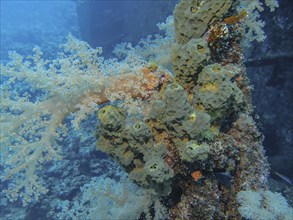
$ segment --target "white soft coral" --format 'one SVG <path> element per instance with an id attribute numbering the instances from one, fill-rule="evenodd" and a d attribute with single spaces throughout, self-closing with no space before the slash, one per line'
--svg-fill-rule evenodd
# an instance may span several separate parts
<path id="1" fill-rule="evenodd" d="M 92 112 L 98 110 L 98 104 L 111 100 L 115 97 L 119 99 L 136 96 L 141 97 L 147 94 L 147 85 L 142 70 L 142 66 L 135 66 L 142 63 L 134 61 L 115 62 L 115 60 L 106 62 L 99 56 L 101 48 L 93 49 L 86 43 L 69 36 L 67 44 L 63 45 L 63 52 L 58 55 L 58 59 L 52 60 L 42 60 L 42 53 L 39 48 L 34 49 L 34 55 L 25 59 L 15 53 L 10 54 L 11 62 L 1 66 L 1 74 L 4 80 L 1 85 L 1 105 L 0 109 L 1 131 L 0 141 L 1 145 L 1 164 L 4 168 L 1 178 L 8 183 L 8 188 L 4 190 L 8 198 L 13 202 L 19 198 L 25 203 L 38 200 L 39 196 L 48 191 L 36 174 L 41 167 L 40 165 L 48 161 L 61 158 L 60 148 L 55 141 L 62 137 L 62 122 L 69 114 L 73 113 L 73 127 L 78 128 L 79 122 Z M 111 74 L 112 69 L 116 70 L 120 75 Z"/>

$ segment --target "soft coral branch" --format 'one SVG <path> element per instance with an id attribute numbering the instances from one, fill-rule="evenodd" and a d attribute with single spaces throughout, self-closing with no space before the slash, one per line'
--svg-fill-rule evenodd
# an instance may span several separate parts
<path id="1" fill-rule="evenodd" d="M 9 199 L 13 201 L 19 198 L 25 203 L 37 200 L 41 194 L 46 193 L 46 187 L 40 184 L 36 171 L 40 169 L 40 165 L 48 161 L 61 158 L 61 152 L 55 140 L 61 138 L 57 130 L 67 116 L 72 113 L 76 122 L 73 126 L 78 127 L 78 123 L 89 113 L 97 110 L 98 105 L 111 101 L 120 100 L 129 97 L 134 98 L 147 98 L 157 86 L 161 83 L 160 78 L 166 73 L 158 70 L 154 73 L 138 64 L 113 63 L 104 64 L 102 59 L 98 58 L 94 50 L 90 49 L 87 44 L 80 43 L 70 37 L 69 42 L 65 47 L 68 54 L 63 54 L 60 59 L 52 61 L 45 61 L 40 58 L 41 53 L 37 48 L 35 56 L 31 57 L 35 64 L 29 63 L 15 53 L 14 60 L 2 68 L 1 73 L 8 78 L 7 82 L 3 83 L 1 101 L 1 137 L 2 163 L 5 169 L 1 179 L 8 181 L 8 187 L 5 191 Z M 14 83 L 18 81 L 27 84 L 33 89 L 41 89 L 44 95 L 35 101 L 30 100 L 30 96 L 24 98 L 14 87 Z M 114 65 L 118 66 L 117 71 L 121 74 L 107 74 L 108 66 Z"/>

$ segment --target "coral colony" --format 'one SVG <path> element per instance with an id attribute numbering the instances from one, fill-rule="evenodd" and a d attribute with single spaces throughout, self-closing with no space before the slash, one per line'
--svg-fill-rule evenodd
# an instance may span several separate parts
<path id="1" fill-rule="evenodd" d="M 158 25 L 160 29 L 166 31 L 166 35 L 142 41 L 140 46 L 134 47 L 122 43 L 114 52 L 124 60 L 105 60 L 99 56 L 101 48 L 92 49 L 84 42 L 79 41 L 71 36 L 56 60 L 43 60 L 41 51 L 36 47 L 34 55 L 26 59 L 15 53 L 11 54 L 11 62 L 1 67 L 3 75 L 8 78 L 2 89 L 1 114 L 2 130 L 1 134 L 2 158 L 5 169 L 2 178 L 9 183 L 5 194 L 12 202 L 20 198 L 25 205 L 34 202 L 49 190 L 38 174 L 44 162 L 62 158 L 57 142 L 65 135 L 66 129 L 63 120 L 70 114 L 72 118 L 72 125 L 78 130 L 80 122 L 90 114 L 97 112 L 98 124 L 96 130 L 97 148 L 116 160 L 128 175 L 131 180 L 145 191 L 141 196 L 136 195 L 137 203 L 146 203 L 134 218 L 161 219 L 241 219 L 241 216 L 248 219 L 293 219 L 292 210 L 282 195 L 268 191 L 267 180 L 269 170 L 262 144 L 263 136 L 258 130 L 254 117 L 255 115 L 251 99 L 251 89 L 243 61 L 242 44 L 255 40 L 261 41 L 265 37 L 261 28 L 264 24 L 258 18 L 263 5 L 259 1 L 205 0 L 180 0 L 174 11 L 174 17 L 169 17 L 166 23 Z M 25 94 L 21 94 L 15 86 L 20 81 L 27 82 L 28 88 Z M 264 1 L 272 12 L 278 5 L 276 0 Z M 71 218 L 78 217 L 83 211 L 72 213 Z M 30 94 L 38 92 L 42 95 L 35 97 Z"/>

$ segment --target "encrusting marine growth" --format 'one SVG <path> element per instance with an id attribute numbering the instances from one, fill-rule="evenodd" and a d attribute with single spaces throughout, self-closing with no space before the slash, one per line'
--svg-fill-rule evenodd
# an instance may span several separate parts
<path id="1" fill-rule="evenodd" d="M 240 219 L 240 214 L 237 209 L 238 203 L 242 201 L 236 198 L 237 192 L 241 192 L 245 195 L 246 190 L 260 190 L 267 189 L 268 166 L 264 154 L 262 144 L 262 138 L 253 119 L 253 110 L 251 102 L 250 89 L 243 64 L 240 44 L 241 38 L 240 22 L 247 16 L 247 12 L 243 11 L 238 15 L 233 15 L 232 1 L 198 1 L 182 0 L 176 7 L 174 13 L 174 20 L 176 40 L 171 49 L 171 58 L 175 74 L 175 78 L 170 78 L 157 88 L 157 95 L 148 97 L 144 103 L 150 110 L 150 114 L 143 117 L 132 115 L 128 115 L 119 108 L 112 106 L 106 106 L 99 111 L 98 115 L 100 119 L 106 116 L 113 120 L 112 128 L 101 120 L 101 124 L 97 129 L 98 148 L 115 158 L 128 173 L 130 178 L 135 182 L 157 196 L 169 210 L 168 217 L 172 219 L 220 219 L 225 218 Z M 286 212 L 279 212 L 276 216 L 280 218 L 285 218 Z M 231 177 L 225 184 L 224 173 Z M 128 125 L 127 120 L 135 122 Z"/>
<path id="2" fill-rule="evenodd" d="M 145 189 L 168 210 L 165 217 L 169 219 L 241 219 L 241 215 L 248 216 L 242 205 L 239 212 L 238 208 L 245 199 L 245 192 L 267 190 L 268 165 L 264 153 L 262 142 L 263 138 L 256 125 L 251 98 L 251 89 L 246 74 L 240 45 L 246 18 L 260 3 L 256 1 L 239 1 L 223 0 L 213 1 L 191 0 L 180 0 L 174 11 L 175 40 L 171 42 L 170 59 L 172 63 L 174 74 L 162 67 L 159 58 L 155 61 L 135 58 L 130 54 L 124 62 L 116 62 L 110 65 L 96 55 L 101 51 L 91 49 L 88 45 L 74 40 L 70 37 L 65 49 L 59 60 L 48 63 L 40 58 L 38 49 L 33 58 L 35 65 L 22 61 L 21 57 L 14 55 L 14 61 L 3 68 L 3 74 L 9 76 L 9 82 L 3 89 L 1 120 L 6 131 L 1 134 L 1 140 L 8 148 L 1 154 L 6 157 L 4 179 L 15 178 L 16 182 L 11 184 L 6 192 L 11 201 L 21 197 L 24 202 L 30 202 L 46 191 L 45 187 L 40 185 L 35 174 L 38 165 L 52 159 L 59 152 L 53 139 L 62 137 L 58 129 L 64 118 L 72 112 L 74 117 L 72 124 L 78 128 L 79 122 L 101 105 L 112 101 L 111 105 L 104 105 L 98 112 L 97 147 L 119 162 L 134 182 Z M 11 92 L 10 86 L 23 78 L 35 85 L 34 90 L 42 93 L 42 97 L 33 102 L 34 97 L 22 97 Z M 131 112 L 131 105 L 114 105 L 116 100 L 126 100 L 133 104 L 138 99 L 140 106 Z M 276 217 L 284 219 L 292 215 L 292 210 L 288 207 L 285 212 L 279 212 Z M 37 77 L 43 73 L 51 79 L 46 82 L 42 81 Z"/>

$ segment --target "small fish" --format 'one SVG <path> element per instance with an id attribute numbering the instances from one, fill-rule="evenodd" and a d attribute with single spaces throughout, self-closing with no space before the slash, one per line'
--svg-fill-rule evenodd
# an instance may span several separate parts
<path id="1" fill-rule="evenodd" d="M 218 181 L 221 185 L 223 185 L 228 188 L 231 188 L 232 184 L 233 176 L 229 173 L 231 172 L 225 171 L 227 172 L 218 172 L 214 173 Z"/>
<path id="2" fill-rule="evenodd" d="M 290 178 L 277 172 L 274 172 L 276 175 L 284 181 L 291 185 L 293 185 L 293 180 Z"/>

